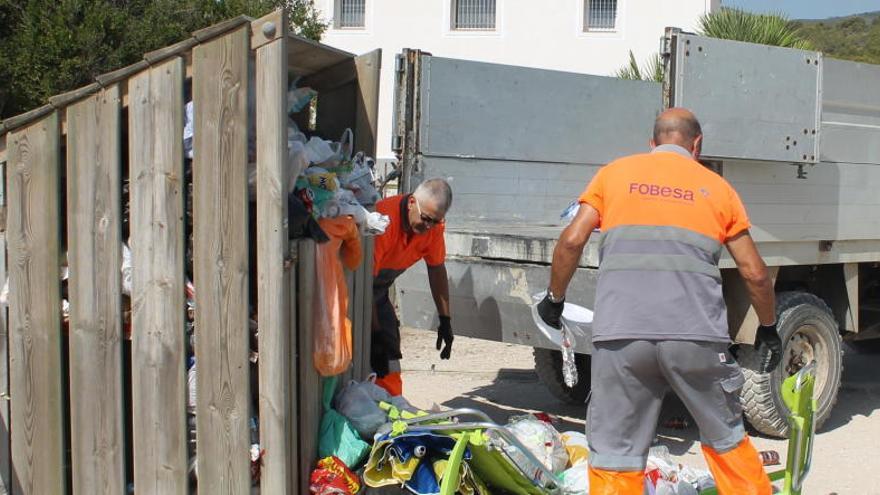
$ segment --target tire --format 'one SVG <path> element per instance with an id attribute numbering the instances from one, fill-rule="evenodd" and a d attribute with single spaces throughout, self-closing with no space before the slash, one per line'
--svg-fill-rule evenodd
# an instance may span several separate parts
<path id="1" fill-rule="evenodd" d="M 537 348 L 533 348 L 533 352 L 536 373 L 541 381 L 554 397 L 564 402 L 572 404 L 585 404 L 590 388 L 590 354 L 575 354 L 575 362 L 578 372 L 578 383 L 573 387 L 566 386 L 562 372 L 562 355 L 560 351 Z"/>
<path id="2" fill-rule="evenodd" d="M 752 346 L 743 345 L 738 352 L 738 359 L 746 379 L 741 395 L 744 416 L 754 429 L 769 436 L 787 437 L 789 428 L 787 420 L 789 412 L 781 398 L 781 384 L 784 379 L 794 374 L 814 358 L 817 364 L 815 394 L 817 398 L 817 409 L 815 413 L 815 422 L 817 429 L 828 418 L 837 398 L 842 376 L 842 355 L 841 338 L 836 321 L 829 307 L 817 296 L 803 292 L 782 292 L 777 295 L 777 328 L 783 343 L 783 356 L 779 367 L 771 373 L 763 374 L 757 371 L 761 359 Z"/>

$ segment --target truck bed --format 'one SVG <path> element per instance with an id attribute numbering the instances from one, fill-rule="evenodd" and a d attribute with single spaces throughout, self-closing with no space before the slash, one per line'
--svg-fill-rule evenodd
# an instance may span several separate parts
<path id="1" fill-rule="evenodd" d="M 550 264 L 555 243 L 564 226 L 529 223 L 496 222 L 488 220 L 484 222 L 474 222 L 458 223 L 447 226 L 446 233 L 447 256 L 451 258 L 477 258 L 489 260 L 503 260 L 537 264 Z M 586 250 L 581 261 L 582 267 L 596 267 L 598 261 L 595 248 L 595 238 Z"/>

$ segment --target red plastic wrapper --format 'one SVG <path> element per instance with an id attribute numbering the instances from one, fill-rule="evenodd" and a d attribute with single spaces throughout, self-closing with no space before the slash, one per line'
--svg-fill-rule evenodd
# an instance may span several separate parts
<path id="1" fill-rule="evenodd" d="M 652 486 L 656 486 L 658 479 L 662 478 L 662 473 L 658 468 L 654 468 L 645 472 L 645 476 L 650 482 Z"/>
<path id="2" fill-rule="evenodd" d="M 329 456 L 318 461 L 317 467 L 312 473 L 310 479 L 310 493 L 317 495 L 356 495 L 360 490 L 361 487 L 359 477 L 354 473 L 339 459 L 335 456 Z"/>

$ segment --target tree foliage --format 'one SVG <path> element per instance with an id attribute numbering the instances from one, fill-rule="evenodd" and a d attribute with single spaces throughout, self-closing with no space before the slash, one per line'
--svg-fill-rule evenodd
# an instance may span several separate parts
<path id="1" fill-rule="evenodd" d="M 653 53 L 643 65 L 639 65 L 631 49 L 629 52 L 629 63 L 617 70 L 615 74 L 618 78 L 630 80 L 647 80 L 661 82 L 664 77 L 664 68 L 662 59 L 658 53 Z"/>
<path id="2" fill-rule="evenodd" d="M 259 17 L 281 6 L 288 7 L 293 32 L 318 40 L 326 27 L 310 0 L 0 0 L 0 82 L 0 118 L 6 118 L 43 104 L 51 96 L 91 83 L 96 76 L 136 62 L 144 53 L 178 42 L 197 30 L 239 15 Z"/>
<path id="3" fill-rule="evenodd" d="M 816 49 L 823 52 L 830 57 L 876 64 L 880 64 L 880 11 L 856 16 L 820 21 L 797 21 L 793 23 L 804 37 L 809 40 Z"/>

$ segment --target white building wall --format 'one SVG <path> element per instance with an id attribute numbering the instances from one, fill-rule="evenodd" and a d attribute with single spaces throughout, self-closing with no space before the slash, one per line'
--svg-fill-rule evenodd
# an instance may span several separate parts
<path id="1" fill-rule="evenodd" d="M 672 26 L 693 31 L 701 15 L 719 8 L 720 0 L 617 0 L 618 15 L 615 32 L 583 32 L 584 0 L 496 0 L 497 9 L 496 28 L 492 31 L 456 31 L 451 29 L 451 0 L 366 0 L 365 28 L 361 29 L 336 29 L 332 22 L 335 0 L 316 0 L 315 4 L 331 25 L 320 41 L 358 55 L 381 47 L 383 53 L 380 98 L 377 159 L 390 159 L 393 104 L 393 77 L 394 57 L 404 48 L 422 49 L 436 56 L 602 75 L 611 75 L 628 61 L 628 51 L 632 50 L 640 63 L 644 63 L 651 54 L 657 51 L 665 27 Z"/>

